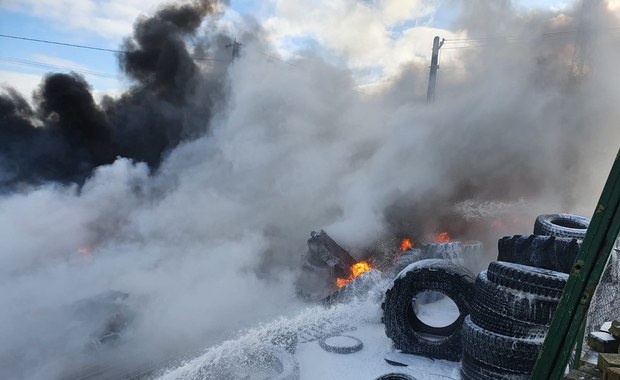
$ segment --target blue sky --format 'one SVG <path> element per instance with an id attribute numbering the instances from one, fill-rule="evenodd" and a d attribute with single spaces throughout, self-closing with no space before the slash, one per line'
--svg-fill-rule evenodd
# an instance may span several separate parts
<path id="1" fill-rule="evenodd" d="M 131 24 L 136 12 L 147 14 L 156 10 L 157 0 L 127 0 L 123 3 L 119 0 L 3 0 L 0 10 L 0 34 L 42 39 L 114 49 L 119 48 L 123 37 L 130 33 Z M 9 84 L 29 96 L 43 74 L 53 71 L 67 71 L 58 67 L 73 68 L 84 73 L 86 78 L 96 91 L 113 93 L 128 85 L 119 72 L 115 53 L 80 49 L 5 38 L 0 38 L 0 83 Z M 273 0 L 269 1 L 233 0 L 223 21 L 233 25 L 243 21 L 242 15 L 250 15 L 265 23 L 267 31 L 274 31 L 274 41 L 280 51 L 326 44 L 336 53 L 353 61 L 357 58 L 373 61 L 372 55 L 364 58 L 351 42 L 352 37 L 334 35 L 332 39 L 319 25 L 322 15 L 316 14 L 316 22 L 312 24 L 312 15 L 308 15 L 308 23 L 303 29 L 297 26 L 305 17 L 306 9 L 296 12 L 295 7 L 303 8 L 303 0 Z M 435 30 L 448 27 L 455 14 L 454 5 L 459 3 L 454 0 L 438 0 L 436 8 L 430 13 L 420 10 L 419 15 L 398 20 L 391 25 L 385 25 L 390 47 L 398 56 L 398 51 L 411 50 L 411 46 L 400 43 L 418 27 L 430 36 Z M 557 8 L 563 6 L 567 1 L 549 0 L 542 1 L 520 0 L 518 6 L 526 8 Z M 356 67 L 363 72 L 389 72 L 394 69 L 381 62 L 371 65 L 363 62 Z M 329 2 L 317 1 L 314 7 L 319 8 L 324 3 L 332 6 Z M 32 64 L 57 67 L 33 67 Z M 374 48 L 387 43 L 378 41 Z M 428 50 L 425 44 L 417 49 Z M 340 42 L 344 46 L 341 50 L 337 47 Z"/>

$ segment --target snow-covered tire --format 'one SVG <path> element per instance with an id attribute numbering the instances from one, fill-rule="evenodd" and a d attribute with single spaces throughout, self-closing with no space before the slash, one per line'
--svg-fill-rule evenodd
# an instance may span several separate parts
<path id="1" fill-rule="evenodd" d="M 461 375 L 464 380 L 529 380 L 529 374 L 526 374 L 504 370 L 486 365 L 483 363 L 479 362 L 467 354 L 464 354 L 461 370 Z"/>
<path id="2" fill-rule="evenodd" d="M 476 279 L 474 302 L 480 303 L 500 315 L 519 321 L 542 325 L 549 325 L 559 302 L 559 298 L 551 298 L 505 287 L 489 281 L 487 277 L 487 271 L 482 271 Z"/>
<path id="3" fill-rule="evenodd" d="M 431 259 L 417 262 L 404 269 L 394 281 L 392 287 L 386 291 L 385 299 L 382 305 L 384 322 L 386 334 L 393 342 L 395 347 L 405 353 L 428 356 L 432 358 L 459 361 L 462 354 L 461 338 L 462 322 L 469 311 L 474 292 L 473 281 L 473 274 L 466 269 L 448 261 L 439 259 Z M 426 325 L 424 332 L 420 331 L 419 323 L 423 323 L 417 317 L 412 307 L 412 300 L 416 295 L 426 291 L 435 291 L 446 295 L 455 303 L 459 311 L 459 318 L 447 327 L 435 329 L 431 326 Z"/>
<path id="4" fill-rule="evenodd" d="M 520 338 L 544 338 L 549 330 L 549 325 L 535 324 L 516 320 L 504 315 L 499 314 L 495 310 L 491 309 L 479 302 L 474 298 L 471 308 L 471 318 L 474 323 L 482 328 L 495 333 L 511 337 Z"/>
<path id="5" fill-rule="evenodd" d="M 552 236 L 546 236 L 532 235 L 528 236 L 518 235 L 504 237 L 498 241 L 498 261 L 502 261 L 536 267 L 566 273 L 570 273 L 576 257 L 581 246 L 581 241 L 573 238 L 564 238 Z"/>
<path id="6" fill-rule="evenodd" d="M 540 235 L 574 238 L 583 240 L 591 220 L 585 217 L 571 214 L 544 214 L 537 217 L 534 226 L 533 234 Z"/>
<path id="7" fill-rule="evenodd" d="M 257 347 L 246 347 L 241 350 L 231 352 L 232 355 L 223 355 L 218 357 L 212 362 L 206 363 L 196 371 L 194 378 L 199 378 L 205 380 L 211 380 L 234 379 L 246 378 L 248 374 L 254 374 L 263 372 L 265 376 L 271 380 L 299 380 L 300 376 L 299 364 L 294 356 L 290 353 L 278 347 L 269 344 L 265 344 Z"/>
<path id="8" fill-rule="evenodd" d="M 357 338 L 349 335 L 332 335 L 320 339 L 319 342 L 320 347 L 329 352 L 341 354 L 349 354 L 357 352 L 363 349 L 363 342 Z M 337 337 L 341 337 L 348 338 L 348 340 L 353 341 L 353 344 L 340 344 L 333 342 L 329 342 L 329 340 Z"/>
<path id="9" fill-rule="evenodd" d="M 534 366 L 539 352 L 542 347 L 543 339 L 521 339 L 497 334 L 484 329 L 472 322 L 471 318 L 467 316 L 463 326 L 463 348 L 464 352 L 478 361 L 489 366 L 508 371 L 524 373 L 530 373 Z"/>
<path id="10" fill-rule="evenodd" d="M 376 379 L 377 380 L 416 380 L 416 378 L 406 374 L 400 373 L 390 373 L 381 376 Z"/>
<path id="11" fill-rule="evenodd" d="M 275 380 L 300 380 L 300 373 L 299 364 L 296 358 L 290 353 L 284 350 L 276 348 L 272 352 L 274 358 L 276 359 L 277 363 L 274 364 L 278 366 L 279 374 L 271 379 Z"/>
<path id="12" fill-rule="evenodd" d="M 562 293 L 568 279 L 568 275 L 564 273 L 525 265 L 498 261 L 490 263 L 487 274 L 489 280 L 499 285 L 518 290 L 553 298 L 560 298 Z"/>
<path id="13" fill-rule="evenodd" d="M 420 249 L 410 249 L 403 252 L 394 263 L 391 270 L 395 276 L 408 266 L 413 263 L 424 259 L 428 259 L 428 257 L 425 257 Z"/>

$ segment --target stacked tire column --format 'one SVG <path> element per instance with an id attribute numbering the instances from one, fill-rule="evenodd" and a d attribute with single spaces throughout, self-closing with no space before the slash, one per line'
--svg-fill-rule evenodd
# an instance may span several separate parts
<path id="1" fill-rule="evenodd" d="M 463 328 L 463 348 L 464 352 L 461 371 L 463 379 L 472 380 L 513 379 L 528 379 L 533 368 L 559 301 L 568 276 L 563 273 L 523 265 L 497 261 L 490 264 L 487 271 L 482 271 L 476 279 L 474 300 L 471 306 L 471 315 L 465 318 Z"/>

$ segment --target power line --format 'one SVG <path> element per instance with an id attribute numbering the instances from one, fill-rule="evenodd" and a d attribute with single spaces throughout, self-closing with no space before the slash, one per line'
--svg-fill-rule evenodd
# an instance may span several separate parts
<path id="1" fill-rule="evenodd" d="M 0 37 L 5 38 L 34 42 L 57 45 L 70 47 L 75 48 L 94 50 L 99 51 L 116 53 L 123 54 L 128 54 L 132 53 L 132 51 L 104 48 L 86 45 L 74 44 L 56 41 L 24 37 L 12 35 L 0 34 Z M 219 59 L 200 57 L 191 57 L 192 59 L 202 61 L 210 61 L 227 62 L 231 61 L 227 59 Z"/>
<path id="2" fill-rule="evenodd" d="M 73 71 L 81 74 L 100 77 L 110 79 L 115 79 L 120 80 L 123 78 L 121 76 L 108 73 L 105 73 L 72 67 L 57 65 L 49 64 L 42 62 L 19 59 L 15 58 L 5 57 L 0 57 L 0 62 L 25 66 L 58 70 Z"/>
<path id="3" fill-rule="evenodd" d="M 445 47 L 444 49 L 477 48 L 491 46 L 490 42 L 505 43 L 520 43 L 527 39 L 534 39 L 536 36 L 526 35 L 515 35 L 513 36 L 495 36 L 471 38 L 449 39 L 445 40 L 446 45 L 454 45 L 449 47 Z M 545 39 L 549 38 L 566 37 L 579 32 L 588 31 L 610 31 L 613 33 L 620 31 L 620 27 L 609 27 L 611 28 L 588 29 L 568 30 L 565 31 L 549 32 L 541 34 L 540 37 Z"/>
<path id="4" fill-rule="evenodd" d="M 297 67 L 298 68 L 299 66 L 290 62 L 284 60 L 269 54 L 265 52 L 262 52 L 262 54 L 271 59 L 275 60 L 293 67 Z"/>

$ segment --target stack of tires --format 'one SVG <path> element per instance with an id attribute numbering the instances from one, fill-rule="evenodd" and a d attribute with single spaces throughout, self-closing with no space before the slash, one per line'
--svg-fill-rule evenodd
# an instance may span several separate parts
<path id="1" fill-rule="evenodd" d="M 559 301 L 568 276 L 563 273 L 517 264 L 497 261 L 490 264 L 488 270 L 480 273 L 476 280 L 474 299 L 471 308 L 471 314 L 465 319 L 463 327 L 463 348 L 462 375 L 464 379 L 478 380 L 497 379 L 527 379 L 533 368 Z"/>
<path id="2" fill-rule="evenodd" d="M 506 237 L 498 241 L 499 261 L 491 263 L 486 271 L 481 272 L 476 279 L 474 297 L 471 307 L 471 314 L 465 318 L 463 326 L 463 356 L 461 373 L 464 380 L 528 379 L 533 368 L 565 286 L 574 261 L 589 223 L 586 218 L 566 214 L 540 215 L 535 222 L 534 235 Z"/>

